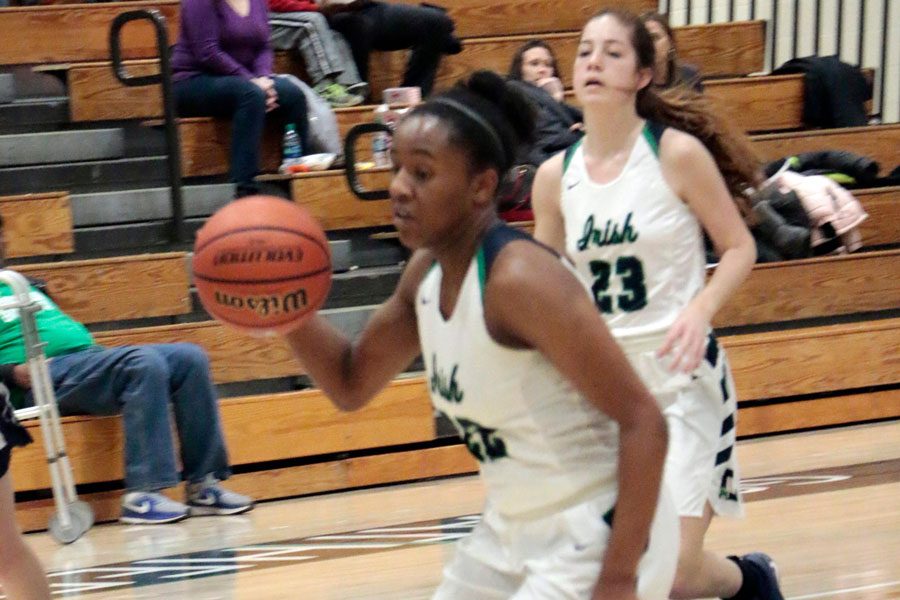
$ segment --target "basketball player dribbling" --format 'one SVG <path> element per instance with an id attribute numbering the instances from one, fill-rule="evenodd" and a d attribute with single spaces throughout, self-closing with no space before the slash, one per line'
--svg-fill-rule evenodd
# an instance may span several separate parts
<path id="1" fill-rule="evenodd" d="M 670 502 L 659 490 L 668 434 L 662 413 L 607 330 L 584 285 L 557 254 L 499 221 L 494 204 L 499 180 L 512 165 L 517 146 L 531 134 L 531 117 L 527 101 L 495 74 L 477 71 L 464 83 L 416 107 L 399 123 L 391 146 L 395 172 L 389 189 L 395 222 L 402 243 L 414 252 L 393 295 L 378 308 L 355 343 L 315 315 L 285 336 L 317 385 L 343 410 L 359 409 L 420 354 L 424 357 L 433 405 L 453 422 L 472 454 L 478 459 L 487 497 L 483 517 L 470 536 L 459 542 L 434 597 L 438 599 L 661 600 L 668 597 L 675 568 L 679 523 Z"/>
<path id="2" fill-rule="evenodd" d="M 734 201 L 756 182 L 755 160 L 740 135 L 729 133 L 696 95 L 677 91 L 662 97 L 651 87 L 654 47 L 651 36 L 635 16 L 621 11 L 603 11 L 585 24 L 574 65 L 574 90 L 584 110 L 586 135 L 579 143 L 541 165 L 534 183 L 535 238 L 572 258 L 580 274 L 590 282 L 596 305 L 638 373 L 664 409 L 669 424 L 670 442 L 665 478 L 681 518 L 681 547 L 672 598 L 732 598 L 736 600 L 782 600 L 773 562 L 762 552 L 725 558 L 704 550 L 702 543 L 713 514 L 742 515 L 738 471 L 734 453 L 736 405 L 734 386 L 724 353 L 712 334 L 711 319 L 750 272 L 756 256 L 754 242 Z M 708 233 L 720 259 L 714 275 L 705 284 L 705 255 L 702 229 Z"/>

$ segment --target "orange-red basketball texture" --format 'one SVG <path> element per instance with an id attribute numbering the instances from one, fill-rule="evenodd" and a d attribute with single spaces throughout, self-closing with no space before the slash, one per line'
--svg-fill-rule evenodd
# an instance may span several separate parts
<path id="1" fill-rule="evenodd" d="M 198 232 L 195 242 L 193 261 L 194 281 L 202 304 L 211 315 L 226 324 L 253 333 L 289 330 L 323 305 L 331 285 L 331 260 L 327 239 L 320 225 L 306 209 L 291 201 L 267 196 L 252 196 L 232 202 L 215 213 Z"/>

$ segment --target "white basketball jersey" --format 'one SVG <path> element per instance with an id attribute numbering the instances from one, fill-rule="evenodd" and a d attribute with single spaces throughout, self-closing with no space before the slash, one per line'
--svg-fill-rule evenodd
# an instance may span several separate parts
<path id="1" fill-rule="evenodd" d="M 501 514 L 524 517 L 576 503 L 593 494 L 616 490 L 618 425 L 581 396 L 538 351 L 507 348 L 496 343 L 487 331 L 483 311 L 483 295 L 492 260 L 507 241 L 530 238 L 506 226 L 497 226 L 486 235 L 465 276 L 453 313 L 445 320 L 440 311 L 441 267 L 436 263 L 422 281 L 416 299 L 418 327 L 431 396 L 435 408 L 452 421 L 472 454 L 478 459 L 490 502 Z"/>
<path id="2" fill-rule="evenodd" d="M 621 173 L 614 181 L 603 184 L 593 182 L 588 175 L 580 141 L 568 157 L 562 178 L 561 211 L 565 222 L 566 248 L 580 275 L 590 282 L 595 302 L 617 338 L 658 334 L 667 330 L 683 309 L 702 288 L 705 281 L 705 258 L 701 226 L 692 211 L 671 189 L 665 181 L 656 151 L 661 133 L 660 127 L 646 122 Z"/>

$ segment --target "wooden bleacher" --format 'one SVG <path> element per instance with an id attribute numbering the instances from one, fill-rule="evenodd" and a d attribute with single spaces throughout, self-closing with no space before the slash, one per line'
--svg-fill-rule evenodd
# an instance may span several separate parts
<path id="1" fill-rule="evenodd" d="M 890 171 L 900 163 L 900 123 L 882 125 L 848 128 L 803 131 L 801 132 L 759 135 L 752 138 L 755 149 L 763 160 L 770 161 L 798 153 L 825 150 L 846 150 L 864 156 L 870 157 L 879 162 L 883 173 Z"/>
<path id="2" fill-rule="evenodd" d="M 892 169 L 900 160 L 896 149 L 900 146 L 900 124 L 855 128 L 808 131 L 786 134 L 751 136 L 753 145 L 766 161 L 806 151 L 826 149 L 839 149 L 874 158 L 880 162 L 883 170 Z M 292 198 L 301 204 L 308 205 L 317 217 L 324 219 L 326 228 L 343 228 L 364 227 L 390 223 L 390 211 L 387 201 L 362 203 L 356 200 L 347 185 L 342 171 L 332 170 L 293 177 L 290 181 Z M 369 177 L 379 177 L 372 173 Z"/>
<path id="3" fill-rule="evenodd" d="M 704 81 L 704 95 L 713 99 L 738 128 L 746 132 L 770 132 L 784 130 L 800 129 L 804 127 L 803 110 L 804 74 L 790 74 L 788 75 L 763 75 L 747 77 L 715 79 Z M 874 78 L 874 72 L 870 69 L 863 69 L 869 79 Z M 870 101 L 867 106 L 870 115 L 873 108 Z"/>
<path id="4" fill-rule="evenodd" d="M 318 491 L 342 489 L 361 484 L 371 484 L 474 471 L 474 462 L 465 454 L 462 444 L 424 450 L 402 449 L 402 444 L 431 441 L 437 436 L 423 378 L 419 377 L 393 382 L 370 407 L 349 416 L 339 412 L 317 390 L 222 400 L 221 410 L 223 426 L 234 465 L 325 455 L 325 460 L 317 464 L 245 472 L 233 480 L 236 491 L 249 490 L 259 500 Z M 766 432 L 770 421 L 775 431 L 900 416 L 897 411 L 898 389 L 890 389 L 866 394 L 854 391 L 873 386 L 896 385 L 900 380 L 900 371 L 896 370 L 900 318 L 726 337 L 720 341 L 727 348 L 739 397 L 743 403 L 738 423 L 739 436 Z M 121 433 L 118 418 L 65 418 L 65 433 L 78 483 L 113 481 L 121 479 Z M 40 447 L 33 445 L 19 450 L 12 466 L 17 491 L 44 489 L 49 485 Z M 20 522 L 27 529 L 44 527 L 49 505 L 45 500 L 17 504 Z M 118 499 L 110 494 L 88 495 L 83 498 L 94 504 L 100 520 L 115 517 Z M 394 447 L 380 458 L 343 459 L 329 455 L 343 451 Z M 799 409 L 789 396 L 849 390 L 840 403 L 831 398 L 804 400 Z M 364 475 L 354 470 L 372 462 L 387 461 L 378 470 Z M 749 409 L 751 417 L 745 425 L 743 415 Z M 769 404 L 763 407 L 754 402 L 764 400 Z M 278 485 L 269 485 L 277 477 Z"/>
<path id="5" fill-rule="evenodd" d="M 198 322 L 98 332 L 94 336 L 97 343 L 107 346 L 178 342 L 194 343 L 203 347 L 210 359 L 212 377 L 216 384 L 293 376 L 304 373 L 283 338 L 259 338 L 246 335 L 229 328 L 215 321 Z"/>
<path id="6" fill-rule="evenodd" d="M 569 0 L 565 5 L 565 10 L 561 10 L 557 2 L 542 0 L 525 4 L 519 0 L 499 0 L 488 2 L 481 0 L 443 0 L 439 5 L 445 7 L 456 26 L 456 34 L 463 38 L 505 35 L 528 34 L 536 37 L 540 34 L 563 31 L 578 31 L 588 19 L 600 10 L 601 6 L 590 0 Z M 658 3 L 654 0 L 620 0 L 616 5 L 639 14 L 646 11 L 656 10 Z M 399 0 L 403 3 L 417 5 L 420 0 Z"/>
<path id="7" fill-rule="evenodd" d="M 900 294 L 895 275 L 900 269 L 900 249 L 756 265 L 749 277 L 729 303 L 718 313 L 714 325 L 720 328 L 793 321 L 813 317 L 825 317 L 890 310 L 900 306 Z M 217 384 L 292 376 L 303 373 L 282 338 L 253 338 L 234 331 L 214 321 L 199 322 L 99 332 L 95 336 L 98 343 L 110 346 L 148 343 L 189 342 L 203 346 L 210 358 L 213 378 Z"/>
<path id="8" fill-rule="evenodd" d="M 90 323 L 187 314 L 191 309 L 186 254 L 182 252 L 161 253 L 107 258 L 22 265 L 13 267 L 24 275 L 45 280 L 55 302 L 62 310 L 83 323 Z"/>
<path id="9" fill-rule="evenodd" d="M 299 175 L 288 178 L 292 198 L 309 210 L 327 230 L 361 228 L 388 225 L 392 223 L 391 209 L 389 200 L 359 201 L 352 193 L 342 171 L 331 170 Z M 359 179 L 362 185 L 370 189 L 385 189 L 389 183 L 391 174 L 388 169 L 374 169 L 369 172 L 361 172 Z M 260 179 L 267 180 L 285 179 L 281 176 L 275 176 L 268 178 L 264 177 Z"/>
<path id="10" fill-rule="evenodd" d="M 900 243 L 900 186 L 894 186 L 863 190 L 852 190 L 853 195 L 858 199 L 870 217 L 860 225 L 864 247 L 891 245 Z"/>
<path id="11" fill-rule="evenodd" d="M 115 77 L 107 60 L 59 65 L 60 70 L 67 70 L 72 121 L 83 121 L 157 117 L 162 115 L 161 94 L 159 85 L 127 89 Z M 760 70 L 764 61 L 763 23 L 759 21 L 674 28 L 683 56 L 701 66 L 707 75 L 746 74 Z M 436 80 L 437 89 L 448 86 L 471 70 L 477 68 L 489 68 L 505 74 L 514 51 L 532 36 L 505 36 L 463 40 L 464 50 L 461 54 L 444 58 Z M 373 98 L 379 98 L 382 90 L 400 82 L 407 56 L 405 52 L 373 52 L 371 66 Z M 542 36 L 558 53 L 561 64 L 572 64 L 579 36 L 576 29 L 567 33 L 549 33 Z M 299 57 L 279 52 L 276 56 L 276 71 L 292 73 L 305 77 L 305 69 Z M 152 60 L 127 61 L 129 72 L 137 76 L 158 72 L 158 61 Z M 571 69 L 562 69 L 565 83 L 570 86 Z M 705 54 L 706 48 L 716 48 L 716 54 Z"/>
<path id="12" fill-rule="evenodd" d="M 110 54 L 108 40 L 110 25 L 115 16 L 125 11 L 155 8 L 166 18 L 170 39 L 174 41 L 179 24 L 179 2 L 171 0 L 147 1 L 136 1 L 70 5 L 59 5 L 4 8 L 0 14 L 0 38 L 3 42 L 0 52 L 0 65 L 33 64 L 109 60 Z M 123 58 L 148 58 L 158 56 L 155 32 L 149 22 L 134 22 L 123 28 Z"/>
<path id="13" fill-rule="evenodd" d="M 717 75 L 744 75 L 762 70 L 764 62 L 764 21 L 746 21 L 734 23 L 674 27 L 675 37 L 682 59 L 697 65 L 704 76 Z M 436 89 L 446 88 L 475 69 L 490 69 L 504 74 L 507 70 L 512 56 L 517 48 L 535 35 L 511 36 L 463 39 L 463 53 L 443 59 L 436 78 Z M 369 81 L 374 97 L 379 97 L 383 89 L 396 85 L 404 68 L 407 54 L 403 52 L 373 53 Z M 539 36 L 552 47 L 561 65 L 573 65 L 581 30 L 577 29 L 568 33 L 543 34 Z M 563 67 L 561 74 L 565 87 L 571 87 L 571 69 Z"/>
<path id="14" fill-rule="evenodd" d="M 900 271 L 900 250 L 892 250 L 769 263 L 757 264 L 735 295 L 717 314 L 714 323 L 714 327 L 728 327 L 781 322 L 816 317 L 825 317 L 885 310 L 900 307 L 900 288 L 897 284 L 897 275 Z"/>
<path id="15" fill-rule="evenodd" d="M 73 253 L 74 241 L 72 217 L 69 196 L 66 192 L 48 192 L 46 193 L 0 197 L 0 216 L 3 220 L 4 234 L 4 257 L 15 258 Z"/>

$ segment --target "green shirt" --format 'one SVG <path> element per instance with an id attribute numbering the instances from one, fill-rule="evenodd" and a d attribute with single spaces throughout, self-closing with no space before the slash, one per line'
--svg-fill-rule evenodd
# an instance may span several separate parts
<path id="1" fill-rule="evenodd" d="M 92 335 L 82 324 L 74 320 L 59 309 L 51 299 L 32 286 L 29 296 L 43 307 L 36 315 L 36 324 L 41 341 L 45 343 L 44 352 L 48 358 L 61 355 L 88 348 L 95 344 Z M 10 286 L 0 284 L 0 364 L 20 364 L 26 362 L 26 357 L 21 328 L 19 309 L 9 307 L 16 301 Z"/>

